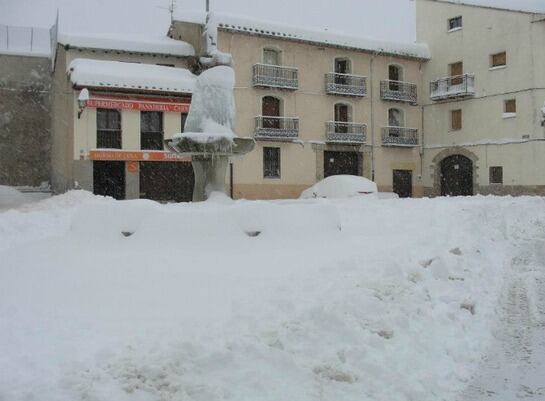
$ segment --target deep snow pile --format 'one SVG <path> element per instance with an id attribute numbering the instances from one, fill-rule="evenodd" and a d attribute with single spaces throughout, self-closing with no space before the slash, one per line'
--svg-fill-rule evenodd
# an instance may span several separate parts
<path id="1" fill-rule="evenodd" d="M 497 315 L 495 304 L 503 283 L 503 273 L 529 238 L 545 230 L 545 200 L 541 198 L 476 198 L 413 200 L 233 202 L 221 197 L 202 204 L 159 205 L 149 201 L 118 202 L 75 191 L 25 208 L 0 213 L 0 245 L 0 278 L 0 400 L 196 400 L 382 400 L 387 401 L 449 399 L 466 386 L 488 341 Z"/>

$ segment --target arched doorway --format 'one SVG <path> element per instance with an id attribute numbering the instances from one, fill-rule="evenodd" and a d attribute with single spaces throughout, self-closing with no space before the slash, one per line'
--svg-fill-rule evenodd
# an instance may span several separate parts
<path id="1" fill-rule="evenodd" d="M 473 181 L 473 161 L 467 157 L 460 155 L 452 155 L 442 160 L 441 165 L 441 196 L 470 196 L 474 194 Z"/>

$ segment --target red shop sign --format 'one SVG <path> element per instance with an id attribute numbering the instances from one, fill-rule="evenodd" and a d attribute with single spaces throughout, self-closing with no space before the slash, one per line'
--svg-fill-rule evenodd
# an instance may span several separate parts
<path id="1" fill-rule="evenodd" d="M 190 105 L 189 103 L 183 103 L 176 99 L 159 99 L 137 98 L 122 98 L 106 96 L 102 96 L 98 97 L 93 97 L 87 101 L 87 107 L 92 108 L 119 109 L 139 111 L 156 111 L 167 112 L 188 113 Z"/>

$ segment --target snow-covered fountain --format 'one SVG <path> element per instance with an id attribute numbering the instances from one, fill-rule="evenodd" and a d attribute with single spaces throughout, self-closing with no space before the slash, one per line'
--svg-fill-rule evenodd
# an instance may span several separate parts
<path id="1" fill-rule="evenodd" d="M 211 193 L 216 191 L 225 193 L 225 179 L 230 158 L 243 155 L 253 150 L 255 143 L 254 138 L 239 138 L 233 133 L 235 110 L 234 89 L 234 70 L 228 66 L 217 66 L 204 71 L 197 79 L 188 116 L 183 133 L 175 135 L 172 139 L 165 141 L 167 148 L 174 153 L 192 157 L 192 161 L 195 177 L 195 183 L 193 195 L 193 202 L 205 201 Z"/>

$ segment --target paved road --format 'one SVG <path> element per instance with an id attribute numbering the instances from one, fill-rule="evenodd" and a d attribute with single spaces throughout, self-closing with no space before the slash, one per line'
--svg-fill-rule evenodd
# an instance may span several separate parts
<path id="1" fill-rule="evenodd" d="M 527 244 L 517 259 L 513 260 L 513 265 L 500 306 L 502 310 L 502 319 L 495 332 L 495 340 L 485 358 L 477 376 L 461 397 L 460 401 L 512 401 L 516 400 L 545 401 L 545 241 L 541 240 Z"/>

